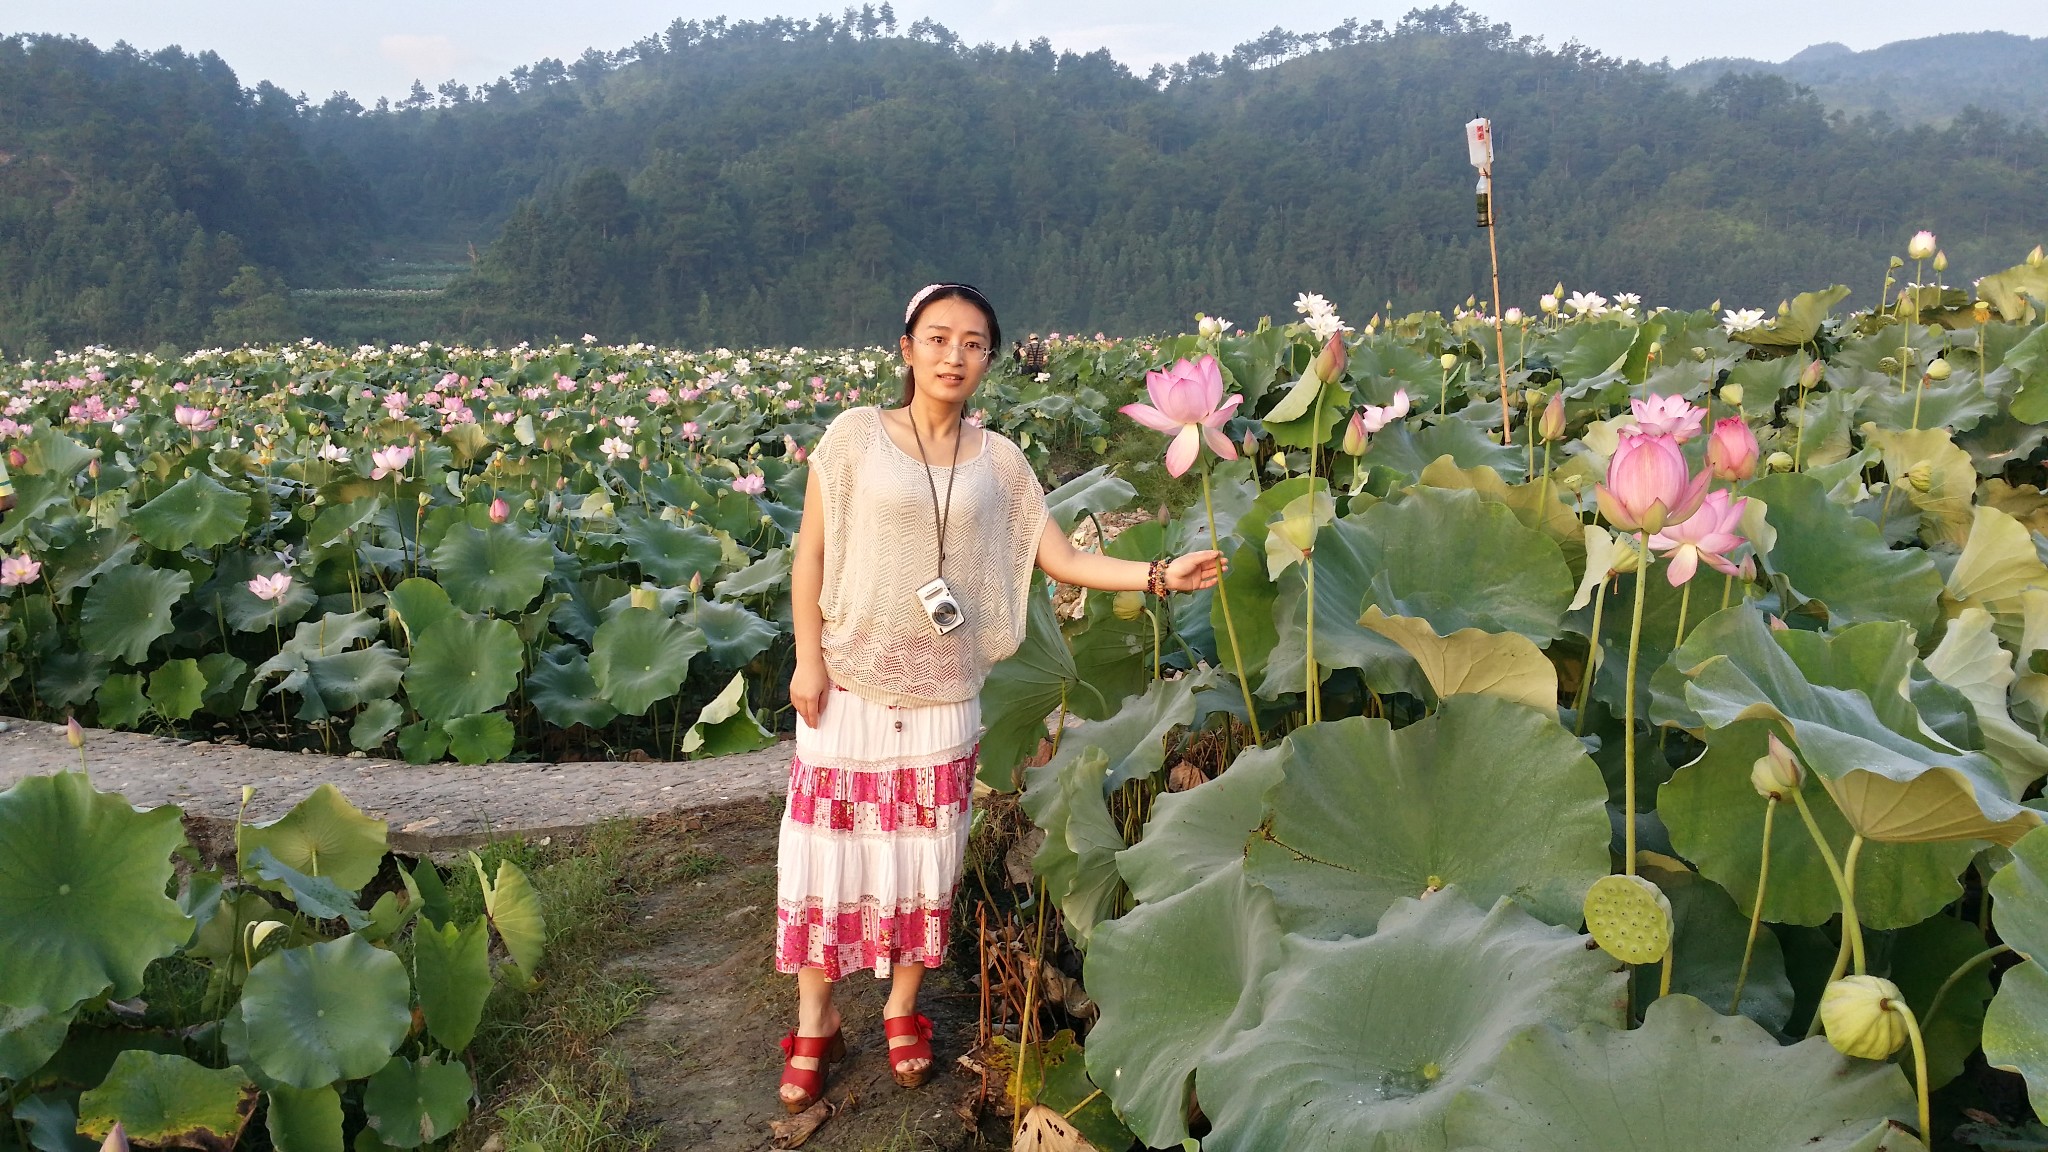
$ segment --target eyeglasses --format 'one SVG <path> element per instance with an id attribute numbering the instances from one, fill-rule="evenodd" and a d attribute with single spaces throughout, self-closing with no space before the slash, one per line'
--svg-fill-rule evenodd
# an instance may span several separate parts
<path id="1" fill-rule="evenodd" d="M 949 350 L 957 348 L 965 360 L 970 362 L 987 361 L 993 354 L 993 349 L 976 340 L 967 340 L 955 343 L 935 334 L 915 337 L 914 339 L 928 351 L 936 355 L 942 355 Z"/>

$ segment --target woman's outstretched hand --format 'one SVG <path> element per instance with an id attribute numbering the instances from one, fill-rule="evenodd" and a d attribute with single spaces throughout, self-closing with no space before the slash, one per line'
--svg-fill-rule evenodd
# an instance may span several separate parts
<path id="1" fill-rule="evenodd" d="M 790 699 L 798 714 L 806 725 L 815 729 L 819 726 L 827 698 L 833 687 L 830 677 L 822 661 L 807 661 L 799 660 L 790 685 Z"/>
<path id="2" fill-rule="evenodd" d="M 1224 555 L 1215 549 L 1183 554 L 1172 561 L 1166 570 L 1166 583 L 1170 590 L 1177 592 L 1190 592 L 1212 587 L 1219 581 L 1224 570 Z"/>

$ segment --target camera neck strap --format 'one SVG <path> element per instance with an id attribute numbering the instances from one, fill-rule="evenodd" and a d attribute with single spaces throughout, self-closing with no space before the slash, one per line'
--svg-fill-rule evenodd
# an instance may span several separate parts
<path id="1" fill-rule="evenodd" d="M 906 409 L 905 414 L 912 426 L 913 435 L 919 449 L 920 461 L 925 470 L 932 498 L 938 553 L 938 578 L 943 579 L 946 528 L 950 517 L 950 504 L 954 481 L 957 472 L 958 454 L 962 432 L 957 428 L 943 512 L 940 505 L 938 493 L 924 445 L 913 413 Z"/>

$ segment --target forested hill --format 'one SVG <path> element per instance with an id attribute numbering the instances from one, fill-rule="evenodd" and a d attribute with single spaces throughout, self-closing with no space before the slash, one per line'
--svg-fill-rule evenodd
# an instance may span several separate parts
<path id="1" fill-rule="evenodd" d="M 1318 290 L 1360 319 L 1381 308 L 1450 307 L 1487 283 L 1460 125 L 1476 112 L 1496 120 L 1504 288 L 1525 306 L 1554 282 L 1671 303 L 1771 306 L 1793 290 L 1842 281 L 1874 301 L 1886 257 L 1919 227 L 1940 232 L 1955 281 L 2007 266 L 2045 236 L 2038 191 L 2048 173 L 2048 134 L 1966 110 L 1940 129 L 1840 117 L 1778 77 L 1734 75 L 1693 94 L 1661 67 L 1618 62 L 1574 46 L 1550 49 L 1454 6 L 1305 37 L 1276 32 L 1235 52 L 1137 76 L 1105 54 L 1057 54 L 1047 45 L 969 47 L 929 22 L 897 30 L 886 9 L 812 21 L 680 23 L 621 52 L 535 65 L 477 92 L 451 84 L 392 106 L 294 102 L 273 88 L 239 93 L 214 57 L 99 53 L 73 40 L 12 39 L 0 55 L 0 98 L 9 102 L 61 53 L 107 77 L 65 87 L 17 138 L 0 137 L 0 348 L 111 342 L 239 338 L 255 327 L 351 339 L 519 339 L 581 334 L 702 344 L 883 339 L 906 292 L 933 277 L 970 279 L 992 290 L 1012 328 L 1138 331 L 1182 327 L 1196 308 L 1247 322 Z M 465 253 L 461 275 L 438 292 L 274 295 L 279 278 L 302 290 L 360 286 L 392 254 Z M 248 272 L 189 274 L 195 235 L 203 253 L 234 242 Z M 215 320 L 178 305 L 212 292 Z"/>

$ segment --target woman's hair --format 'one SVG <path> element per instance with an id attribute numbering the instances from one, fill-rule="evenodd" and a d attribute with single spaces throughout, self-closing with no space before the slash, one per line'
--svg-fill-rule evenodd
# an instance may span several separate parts
<path id="1" fill-rule="evenodd" d="M 980 291 L 972 286 L 960 283 L 939 283 L 926 286 L 912 297 L 906 309 L 903 334 L 911 337 L 918 318 L 931 304 L 948 299 L 962 299 L 977 307 L 984 315 L 989 327 L 990 348 L 995 349 L 1001 346 L 1001 329 L 994 308 Z M 906 361 L 902 370 L 903 390 L 903 405 L 907 407 L 914 399 L 916 386 L 913 367 Z"/>

